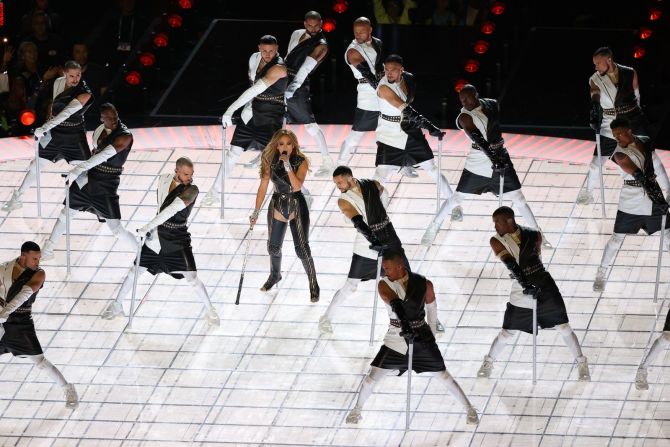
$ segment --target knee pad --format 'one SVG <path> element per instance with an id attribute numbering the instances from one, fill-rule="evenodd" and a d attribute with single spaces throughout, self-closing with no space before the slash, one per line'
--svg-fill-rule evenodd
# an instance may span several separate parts
<path id="1" fill-rule="evenodd" d="M 360 280 L 356 279 L 348 278 L 345 282 L 341 290 L 344 293 L 352 293 L 356 291 Z"/>
<path id="2" fill-rule="evenodd" d="M 517 331 L 511 331 L 506 329 L 502 329 L 498 335 L 499 338 L 506 343 L 508 343 L 514 336 L 516 332 Z"/>
<path id="3" fill-rule="evenodd" d="M 179 272 L 189 284 L 194 285 L 195 285 L 201 282 L 197 276 L 197 272 L 193 271 L 181 271 L 183 272 Z"/>
<path id="4" fill-rule="evenodd" d="M 268 243 L 267 246 L 268 253 L 272 256 L 280 256 L 282 253 L 282 247 L 283 246 L 270 243 Z"/>
<path id="5" fill-rule="evenodd" d="M 439 170 L 433 159 L 431 159 L 422 162 L 418 164 L 418 166 L 426 171 L 427 173 L 432 174 L 439 172 Z"/>
<path id="6" fill-rule="evenodd" d="M 375 168 L 373 179 L 376 180 L 381 183 L 384 183 L 389 174 L 394 167 L 392 166 L 384 165 L 380 165 Z"/>
<path id="7" fill-rule="evenodd" d="M 305 129 L 308 134 L 312 136 L 314 136 L 318 134 L 321 130 L 317 123 L 310 123 L 305 125 Z"/>
<path id="8" fill-rule="evenodd" d="M 37 368 L 42 370 L 47 368 L 51 366 L 51 363 L 47 360 L 43 354 L 39 354 L 41 355 L 30 356 L 31 359 L 34 363 Z"/>
<path id="9" fill-rule="evenodd" d="M 569 335 L 573 331 L 569 323 L 565 323 L 557 326 L 556 325 L 556 330 L 563 336 Z"/>
<path id="10" fill-rule="evenodd" d="M 311 252 L 310 247 L 306 244 L 302 245 L 302 244 L 298 245 L 294 245 L 296 256 L 301 259 L 306 259 L 310 257 L 311 256 Z"/>
<path id="11" fill-rule="evenodd" d="M 114 236 L 118 236 L 121 232 L 121 223 L 119 219 L 107 219 L 107 225 L 111 232 Z"/>
<path id="12" fill-rule="evenodd" d="M 241 147 L 237 146 L 231 146 L 230 151 L 229 149 L 230 154 L 228 155 L 233 155 L 237 157 L 241 156 L 241 155 L 244 151 L 245 150 Z"/>
<path id="13" fill-rule="evenodd" d="M 625 234 L 617 233 L 613 233 L 610 239 L 610 242 L 616 243 L 620 245 L 621 244 L 623 243 L 625 236 Z"/>

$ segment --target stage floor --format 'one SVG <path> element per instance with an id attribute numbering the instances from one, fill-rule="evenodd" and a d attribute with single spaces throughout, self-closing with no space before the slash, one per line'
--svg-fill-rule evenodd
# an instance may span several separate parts
<path id="1" fill-rule="evenodd" d="M 233 305 L 246 245 L 243 241 L 258 182 L 257 170 L 243 167 L 253 154 L 244 154 L 227 185 L 225 220 L 219 219 L 219 208 L 195 206 L 190 227 L 198 270 L 222 319 L 220 328 L 208 328 L 201 305 L 185 283 L 161 275 L 140 307 L 131 330 L 122 333 L 127 320 L 102 321 L 100 313 L 117 292 L 135 256 L 92 216 L 80 214 L 72 221 L 72 273 L 66 277 L 64 236 L 53 260 L 42 263 L 48 278 L 34 306 L 35 324 L 47 357 L 77 386 L 81 402 L 77 411 L 64 409 L 62 390 L 28 361 L 3 355 L 0 365 L 0 444 L 6 446 L 177 446 L 233 445 L 246 446 L 316 445 L 341 446 L 670 446 L 669 361 L 665 352 L 649 370 L 650 391 L 636 391 L 633 379 L 653 326 L 661 330 L 667 306 L 656 321 L 653 297 L 658 237 L 627 236 L 602 295 L 590 289 L 605 244 L 612 230 L 621 180 L 612 168 L 605 171 L 607 219 L 602 220 L 599 206 L 574 206 L 593 148 L 593 142 L 506 135 L 525 196 L 554 249 L 543 253 L 544 261 L 563 293 L 572 325 L 590 362 L 592 382 L 578 383 L 576 367 L 558 332 L 544 329 L 538 336 L 538 384 L 531 384 L 532 337 L 522 333 L 505 350 L 490 379 L 478 379 L 475 375 L 501 324 L 510 285 L 506 268 L 492 255 L 488 242 L 493 230 L 490 216 L 498 200 L 489 194 L 464 202 L 464 222 L 445 222 L 435 244 L 427 252 L 419 242 L 435 211 L 435 186 L 423 171 L 414 179 L 393 175 L 387 185 L 392 197 L 389 213 L 414 268 L 433 281 L 438 297 L 439 317 L 447 331 L 437 340 L 449 369 L 482 415 L 477 427 L 466 425 L 463 409 L 437 382 L 421 375 L 413 375 L 412 430 L 405 433 L 405 378 L 387 377 L 367 402 L 359 427 L 343 423 L 369 364 L 378 349 L 387 324 L 383 306 L 378 307 L 375 345 L 368 345 L 373 298 L 373 282 L 365 282 L 336 312 L 333 335 L 319 337 L 318 320 L 348 272 L 355 230 L 337 210 L 338 192 L 330 179 L 308 176 L 306 184 L 313 195 L 310 238 L 321 290 L 321 302 L 310 304 L 306 277 L 287 233 L 283 265 L 284 277 L 277 292 L 266 294 L 258 290 L 269 272 L 264 218 L 254 229 L 240 306 Z M 147 222 L 156 212 L 156 174 L 171 171 L 178 156 L 188 155 L 195 163 L 195 182 L 204 194 L 212 184 L 220 159 L 220 130 L 216 127 L 141 130 L 122 177 L 120 193 L 124 222 L 131 230 Z M 23 208 L 0 217 L 0 259 L 11 260 L 24 240 L 46 241 L 65 197 L 61 177 L 65 163 L 50 165 L 42 177 L 43 219 L 36 218 L 35 187 L 26 194 Z M 5 140 L 0 179 L 0 200 L 7 200 L 24 175 L 32 149 L 30 140 Z M 463 167 L 467 141 L 452 130 L 445 141 L 442 168 L 454 188 Z M 369 135 L 350 163 L 357 178 L 371 177 L 374 170 L 373 135 Z M 326 126 L 331 155 L 335 157 L 348 126 Z M 299 127 L 299 136 L 316 167 L 321 161 L 313 142 Z M 140 279 L 138 296 L 143 297 L 153 279 L 149 274 Z M 669 260 L 665 257 L 660 296 L 666 295 Z"/>

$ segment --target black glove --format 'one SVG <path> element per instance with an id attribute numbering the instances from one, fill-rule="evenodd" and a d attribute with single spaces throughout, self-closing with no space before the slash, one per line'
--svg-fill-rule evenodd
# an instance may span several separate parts
<path id="1" fill-rule="evenodd" d="M 426 129 L 431 136 L 440 137 L 444 136 L 445 132 L 442 131 L 429 120 L 420 114 L 411 106 L 407 105 L 402 111 L 401 126 L 402 130 L 406 132 L 413 129 Z"/>
<path id="2" fill-rule="evenodd" d="M 378 84 L 378 80 L 376 76 L 372 72 L 367 62 L 364 61 L 354 66 L 368 82 L 372 88 L 377 89 Z"/>
<path id="3" fill-rule="evenodd" d="M 646 175 L 639 169 L 633 173 L 634 179 L 640 182 L 652 203 L 660 208 L 661 213 L 664 214 L 668 211 L 668 204 L 663 195 L 663 192 L 657 182 L 655 175 L 651 176 Z"/>
<path id="4" fill-rule="evenodd" d="M 523 289 L 523 293 L 527 295 L 532 295 L 535 299 L 539 291 L 539 290 L 536 286 L 529 282 L 525 276 L 520 266 L 512 256 L 509 256 L 502 260 L 505 265 L 510 271 L 510 276 L 518 281 Z"/>
<path id="5" fill-rule="evenodd" d="M 403 307 L 402 302 L 399 298 L 396 298 L 389 303 L 399 320 L 401 325 L 401 331 L 400 335 L 408 339 L 415 339 L 416 332 L 411 326 L 408 319 Z"/>
<path id="6" fill-rule="evenodd" d="M 589 118 L 590 127 L 597 132 L 599 132 L 603 118 L 603 110 L 599 102 L 591 102 L 591 108 Z"/>
<path id="7" fill-rule="evenodd" d="M 355 216 L 351 219 L 354 226 L 360 234 L 361 234 L 370 242 L 371 246 L 381 246 L 382 245 L 369 227 L 365 222 L 362 216 L 360 214 Z"/>
<path id="8" fill-rule="evenodd" d="M 470 136 L 473 141 L 491 161 L 493 170 L 498 172 L 510 167 L 506 157 L 503 156 L 502 152 L 492 149 L 489 143 L 482 134 L 479 129 L 476 128 L 470 131 Z"/>
<path id="9" fill-rule="evenodd" d="M 389 245 L 382 244 L 380 241 L 376 240 L 376 242 L 370 244 L 369 247 L 372 250 L 376 251 L 380 254 L 389 247 L 387 246 Z"/>

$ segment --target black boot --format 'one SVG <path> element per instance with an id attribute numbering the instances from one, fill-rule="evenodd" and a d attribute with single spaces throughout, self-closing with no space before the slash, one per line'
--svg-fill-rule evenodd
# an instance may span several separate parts
<path id="1" fill-rule="evenodd" d="M 282 258 L 281 255 L 270 255 L 271 265 L 271 271 L 270 275 L 260 290 L 263 291 L 269 291 L 276 284 L 282 279 L 281 270 L 281 262 Z"/>
<path id="2" fill-rule="evenodd" d="M 310 254 L 309 256 L 301 258 L 302 263 L 309 280 L 310 300 L 313 304 L 319 301 L 320 293 L 320 288 L 317 281 L 313 259 Z"/>

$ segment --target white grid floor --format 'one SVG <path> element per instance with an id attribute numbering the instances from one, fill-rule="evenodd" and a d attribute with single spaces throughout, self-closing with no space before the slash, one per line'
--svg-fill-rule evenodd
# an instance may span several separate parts
<path id="1" fill-rule="evenodd" d="M 612 229 L 620 181 L 612 170 L 606 174 L 608 220 L 601 221 L 599 207 L 573 205 L 587 166 L 517 158 L 515 165 L 524 185 L 524 193 L 555 250 L 544 252 L 544 259 L 562 291 L 572 323 L 591 365 L 592 383 L 579 383 L 569 352 L 555 330 L 541 331 L 538 340 L 538 385 L 531 386 L 531 337 L 521 334 L 496 363 L 491 379 L 476 379 L 476 371 L 501 323 L 510 284 L 504 266 L 491 255 L 487 240 L 493 231 L 490 216 L 498 201 L 490 194 L 465 203 L 465 221 L 445 224 L 434 245 L 426 252 L 418 243 L 435 210 L 435 187 L 423 172 L 417 180 L 393 176 L 388 184 L 393 198 L 389 212 L 414 268 L 435 282 L 440 318 L 447 330 L 438 340 L 448 368 L 482 414 L 478 427 L 467 426 L 461 407 L 430 378 L 414 375 L 412 431 L 404 433 L 405 378 L 387 378 L 368 401 L 359 428 L 343 424 L 387 324 L 384 315 L 378 315 L 375 346 L 368 345 L 374 283 L 367 282 L 336 312 L 333 335 L 319 338 L 317 322 L 348 270 L 355 231 L 337 211 L 337 191 L 330 180 L 308 177 L 307 184 L 315 199 L 311 214 L 311 244 L 322 292 L 320 303 L 311 304 L 302 265 L 295 257 L 289 233 L 284 248 L 284 278 L 276 294 L 258 292 L 270 269 L 265 249 L 266 226 L 262 220 L 254 231 L 241 305 L 233 305 L 245 246 L 242 241 L 257 184 L 256 171 L 238 164 L 228 185 L 227 216 L 220 222 L 218 208 L 195 207 L 192 217 L 193 246 L 200 273 L 221 316 L 221 328 L 210 329 L 202 319 L 202 308 L 185 283 L 160 275 L 137 315 L 132 332 L 121 334 L 125 320 L 101 321 L 99 314 L 118 289 L 135 256 L 91 216 L 80 214 L 72 223 L 73 274 L 65 276 L 64 237 L 54 260 L 43 264 L 48 280 L 34 307 L 36 324 L 46 355 L 77 387 L 82 402 L 76 411 L 65 410 L 61 390 L 25 360 L 3 356 L 0 365 L 0 446 L 334 445 L 339 446 L 655 446 L 670 445 L 670 399 L 665 392 L 670 366 L 663 355 L 649 371 L 650 391 L 637 392 L 632 382 L 654 321 L 653 290 L 658 238 L 641 236 L 627 237 L 603 295 L 590 290 L 603 247 Z M 220 155 L 219 151 L 174 149 L 131 153 L 120 188 L 123 217 L 131 230 L 155 214 L 155 175 L 172 169 L 175 158 L 185 154 L 196 162 L 195 177 L 203 195 L 212 183 Z M 27 193 L 24 208 L 0 217 L 0 260 L 11 259 L 25 239 L 46 240 L 64 197 L 59 175 L 65 164 L 52 165 L 43 177 L 43 219 L 36 219 L 34 187 Z M 22 177 L 29 161 L 19 160 L 0 165 L 0 200 L 6 200 Z M 351 164 L 357 177 L 372 177 L 374 157 L 372 148 L 361 148 Z M 450 155 L 441 163 L 452 185 L 456 185 L 464 158 Z M 148 275 L 141 278 L 138 296 L 142 297 L 153 279 Z M 308 150 L 317 165 L 320 156 Z M 662 327 L 664 309 L 656 325 Z"/>

